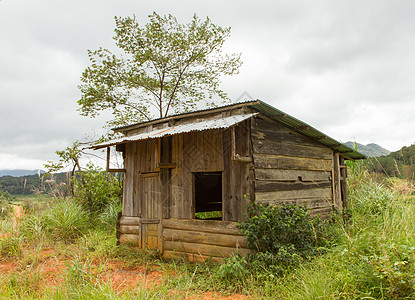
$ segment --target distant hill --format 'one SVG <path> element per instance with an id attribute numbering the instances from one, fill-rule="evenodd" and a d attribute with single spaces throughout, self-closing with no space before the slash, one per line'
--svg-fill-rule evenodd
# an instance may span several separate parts
<path id="1" fill-rule="evenodd" d="M 11 194 L 30 194 L 35 193 L 39 191 L 44 191 L 48 184 L 47 179 L 38 176 L 37 170 L 35 175 L 17 176 L 10 176 L 8 175 L 0 177 L 0 186 Z M 58 184 L 62 182 L 67 183 L 67 173 L 60 173 L 54 174 L 54 181 Z"/>
<path id="2" fill-rule="evenodd" d="M 356 142 L 357 146 L 358 152 L 368 157 L 377 157 L 387 155 L 391 153 L 392 152 L 374 143 L 372 143 L 365 145 Z M 355 149 L 355 143 L 350 141 L 343 144 L 353 149 Z"/>
<path id="3" fill-rule="evenodd" d="M 7 169 L 1 169 L 0 172 L 0 177 L 7 176 L 19 177 L 24 176 L 37 175 L 40 173 L 41 174 L 45 173 L 45 171 L 37 169 L 38 170 L 34 170 L 16 169 L 11 169 L 13 170 Z"/>
<path id="4" fill-rule="evenodd" d="M 384 156 L 378 157 L 373 157 L 368 160 L 368 168 L 374 172 L 381 173 L 385 174 L 389 176 L 393 176 L 402 178 L 415 179 L 415 144 L 408 147 L 404 146 L 400 150 L 396 151 Z"/>

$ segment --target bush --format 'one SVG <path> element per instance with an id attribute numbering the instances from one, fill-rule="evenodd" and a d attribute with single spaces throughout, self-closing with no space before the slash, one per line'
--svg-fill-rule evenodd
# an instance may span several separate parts
<path id="1" fill-rule="evenodd" d="M 312 220 L 306 208 L 302 206 L 292 205 L 272 206 L 265 204 L 252 203 L 248 208 L 248 217 L 246 221 L 239 224 L 242 232 L 247 238 L 248 248 L 264 253 L 268 252 L 276 255 L 285 251 L 292 252 L 303 258 L 314 255 L 317 250 L 317 235 L 319 232 L 320 221 L 316 219 Z"/>
<path id="2" fill-rule="evenodd" d="M 2 257 L 7 258 L 21 257 L 23 253 L 22 239 L 17 236 L 12 235 L 8 236 L 4 236 L 0 242 L 0 253 Z"/>
<path id="3" fill-rule="evenodd" d="M 43 238 L 44 236 L 44 229 L 42 225 L 42 220 L 40 216 L 35 215 L 31 214 L 33 215 L 27 215 L 22 218 L 19 230 L 20 230 L 21 235 L 26 239 L 26 241 L 39 243 Z"/>
<path id="4" fill-rule="evenodd" d="M 118 213 L 121 209 L 121 203 L 122 189 L 121 182 L 114 176 L 105 172 L 91 164 L 88 164 L 86 169 L 75 179 L 75 197 L 85 210 L 89 211 L 91 221 L 100 220 L 103 227 L 111 226 L 115 227 L 117 220 Z"/>
<path id="5" fill-rule="evenodd" d="M 10 203 L 13 199 L 9 192 L 7 191 L 3 191 L 1 187 L 0 188 L 0 219 L 4 219 L 9 216 L 10 216 L 13 211 L 13 209 Z"/>
<path id="6" fill-rule="evenodd" d="M 42 225 L 45 229 L 48 235 L 59 240 L 66 242 L 72 241 L 81 235 L 89 226 L 88 214 L 77 202 L 66 200 L 68 201 L 60 201 L 47 210 L 42 213 Z"/>

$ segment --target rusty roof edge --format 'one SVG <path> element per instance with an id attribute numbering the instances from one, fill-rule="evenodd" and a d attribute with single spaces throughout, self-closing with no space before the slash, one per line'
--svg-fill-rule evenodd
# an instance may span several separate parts
<path id="1" fill-rule="evenodd" d="M 174 119 L 193 116 L 194 115 L 201 115 L 228 110 L 230 108 L 236 108 L 245 106 L 249 106 L 249 105 L 257 102 L 260 100 L 249 100 L 244 102 L 239 102 L 226 105 L 212 108 L 208 108 L 200 110 L 172 115 L 163 118 L 159 118 L 152 120 L 141 122 L 136 123 L 124 126 L 112 128 L 113 131 L 118 132 L 126 130 L 130 130 L 140 128 L 146 126 L 168 121 Z"/>
<path id="2" fill-rule="evenodd" d="M 211 120 L 199 121 L 189 124 L 184 124 L 176 126 L 165 128 L 157 129 L 150 132 L 142 133 L 130 136 L 125 136 L 108 141 L 93 145 L 88 149 L 95 149 L 95 150 L 120 144 L 141 140 L 152 139 L 172 135 L 197 131 L 203 131 L 207 130 L 216 129 L 230 128 L 240 123 L 247 119 L 254 117 L 260 113 L 251 113 L 249 114 L 245 114 L 235 115 L 227 117 L 215 119 Z"/>
<path id="3" fill-rule="evenodd" d="M 266 115 L 271 118 L 273 118 L 273 114 L 267 114 L 268 110 L 276 113 L 275 121 L 280 122 L 296 131 L 313 139 L 327 147 L 331 148 L 339 153 L 346 158 L 351 160 L 360 159 L 366 159 L 366 156 L 347 146 L 330 137 L 304 122 L 258 99 L 256 100 L 257 104 L 252 104 L 248 106 Z M 300 124 L 301 129 L 299 130 L 295 128 L 295 127 L 284 121 L 285 118 L 296 123 Z M 318 135 L 316 136 L 310 135 L 313 129 Z M 339 147 L 346 147 L 345 151 L 335 149 Z M 334 142 L 334 145 L 330 145 Z M 332 143 L 327 143 L 329 141 Z"/>
<path id="4" fill-rule="evenodd" d="M 168 121 L 174 119 L 199 115 L 203 115 L 211 113 L 224 111 L 229 109 L 247 106 L 262 113 L 278 122 L 282 123 L 292 129 L 315 140 L 321 144 L 334 150 L 342 154 L 345 158 L 354 160 L 355 159 L 365 159 L 366 156 L 343 144 L 321 132 L 308 124 L 274 107 L 258 99 L 243 102 L 233 103 L 228 105 L 179 114 L 173 115 L 167 117 L 133 124 L 115 128 L 111 130 L 118 132 L 135 129 L 146 126 Z M 345 151 L 335 149 L 339 147 L 346 147 Z M 295 123 L 300 126 L 294 126 L 289 123 Z M 318 134 L 316 136 L 312 135 L 312 131 Z"/>

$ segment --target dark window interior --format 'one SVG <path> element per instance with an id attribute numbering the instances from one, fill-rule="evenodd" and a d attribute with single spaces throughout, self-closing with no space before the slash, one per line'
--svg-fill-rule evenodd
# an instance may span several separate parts
<path id="1" fill-rule="evenodd" d="M 171 163 L 172 161 L 172 151 L 171 153 L 172 145 L 172 138 L 173 137 L 169 136 L 161 139 L 160 151 L 161 153 L 160 158 L 160 162 L 163 163 Z"/>
<path id="2" fill-rule="evenodd" d="M 196 172 L 198 173 L 193 173 L 194 177 L 194 188 L 195 210 L 195 218 L 200 219 L 218 220 L 222 220 L 222 172 Z"/>

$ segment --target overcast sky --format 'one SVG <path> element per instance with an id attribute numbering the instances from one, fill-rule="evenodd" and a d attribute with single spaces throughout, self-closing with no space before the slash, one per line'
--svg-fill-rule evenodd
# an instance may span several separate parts
<path id="1" fill-rule="evenodd" d="M 75 0 L 70 1 L 50 0 L 0 0 L 0 169 L 41 168 L 46 160 L 56 160 L 55 150 L 64 148 L 77 139 L 84 140 L 97 137 L 107 116 L 95 119 L 80 116 L 76 109 L 80 93 L 78 89 L 81 73 L 89 64 L 87 49 L 95 50 L 99 47 L 114 49 L 114 16 L 130 16 L 134 13 L 141 24 L 145 24 L 152 12 L 175 15 L 182 23 L 187 23 L 195 12 L 201 18 L 209 17 L 215 24 L 232 28 L 232 34 L 225 47 L 226 52 L 241 52 L 244 63 L 238 75 L 224 79 L 222 87 L 234 101 L 245 91 L 255 99 L 260 99 L 313 126 L 328 135 L 343 142 L 351 140 L 365 144 L 373 142 L 393 151 L 415 143 L 415 17 L 415 1 L 370 0 L 360 1 L 307 0 L 265 1 L 199 1 Z"/>

